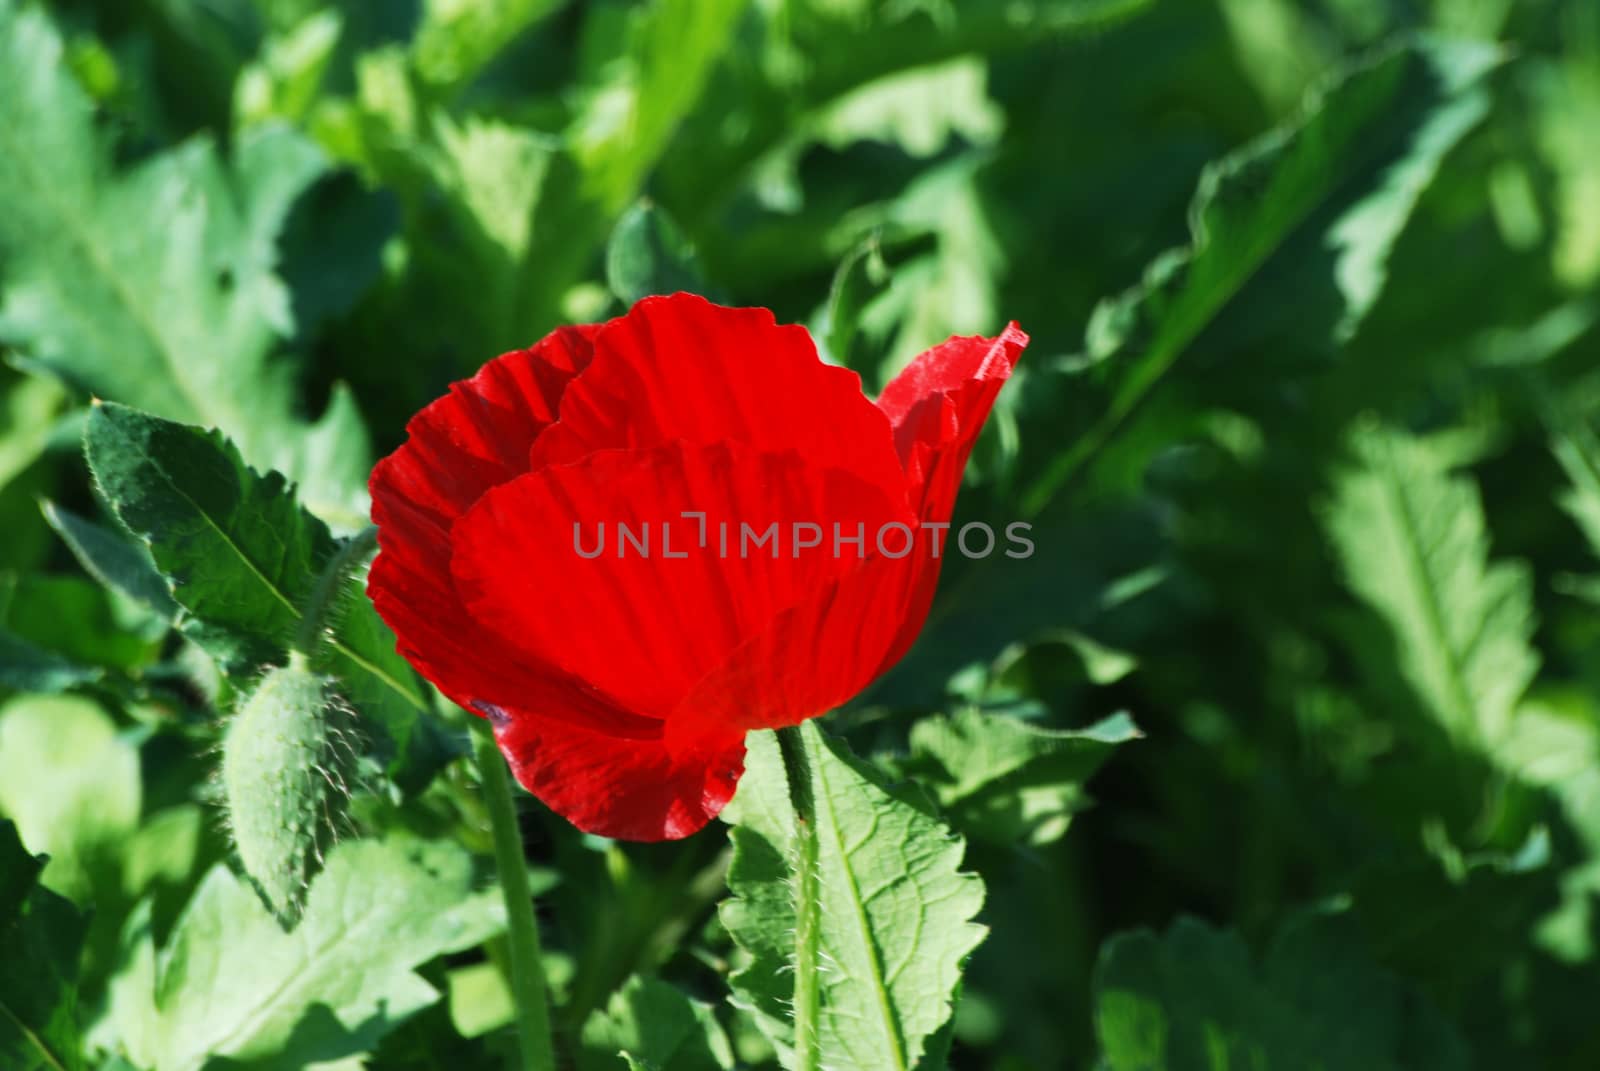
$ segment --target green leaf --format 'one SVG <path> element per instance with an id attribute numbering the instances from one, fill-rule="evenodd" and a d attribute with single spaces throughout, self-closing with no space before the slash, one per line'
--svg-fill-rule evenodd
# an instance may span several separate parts
<path id="1" fill-rule="evenodd" d="M 827 301 L 815 332 L 829 359 L 847 367 L 858 367 L 854 344 L 861 330 L 865 310 L 874 298 L 880 296 L 891 281 L 890 271 L 882 253 L 881 235 L 874 232 L 858 243 L 840 263 L 832 278 Z"/>
<path id="2" fill-rule="evenodd" d="M 1556 275 L 1575 291 L 1592 285 L 1600 275 L 1600 175 L 1593 165 L 1593 132 L 1600 119 L 1600 74 L 1595 73 L 1600 54 L 1600 27 L 1572 18 L 1567 25 L 1568 54 L 1562 62 L 1540 62 L 1530 70 L 1527 87 L 1534 119 L 1533 127 L 1546 165 L 1555 175 L 1555 211 L 1560 228 L 1552 254 Z"/>
<path id="3" fill-rule="evenodd" d="M 85 434 L 89 466 L 104 496 L 124 525 L 146 544 L 185 613 L 178 627 L 208 651 L 228 674 L 249 675 L 280 661 L 300 624 L 302 611 L 336 546 L 324 523 L 300 508 L 280 473 L 256 474 L 222 436 L 109 403 L 93 408 Z M 331 633 L 314 658 L 314 668 L 337 677 L 340 691 L 383 737 L 383 757 L 390 762 L 390 772 L 416 782 L 429 776 L 442 755 L 428 752 L 433 740 L 421 722 L 430 707 L 413 673 L 396 651 L 394 638 L 367 601 L 347 592 L 331 619 Z"/>
<path id="4" fill-rule="evenodd" d="M 1045 844 L 1064 836 L 1072 814 L 1088 804 L 1082 786 L 1120 745 L 1143 736 L 1126 714 L 1117 714 L 1083 730 L 1059 730 L 1036 726 L 1016 718 L 964 708 L 954 714 L 923 718 L 912 727 L 905 771 L 933 793 L 952 824 L 968 834 L 996 844 Z"/>
<path id="5" fill-rule="evenodd" d="M 583 193 L 609 217 L 621 211 L 631 200 L 682 119 L 695 106 L 714 66 L 724 57 L 736 25 L 746 6 L 745 0 L 659 0 L 655 4 L 630 12 L 621 60 L 604 65 L 601 79 L 588 89 L 586 101 L 572 129 L 573 151 L 584 176 Z"/>
<path id="6" fill-rule="evenodd" d="M 842 150 L 859 141 L 874 140 L 898 146 L 914 156 L 925 159 L 936 155 L 957 136 L 972 144 L 986 146 L 995 143 L 1003 127 L 1003 115 L 987 93 L 985 63 L 969 56 L 885 76 L 858 88 L 821 110 L 815 120 L 815 136 L 820 143 Z"/>
<path id="7" fill-rule="evenodd" d="M 254 1066 L 289 1069 L 367 1053 L 384 1034 L 440 996 L 414 969 L 435 957 L 479 944 L 504 928 L 503 910 L 497 892 L 476 892 L 471 856 L 453 844 L 394 839 L 352 842 L 336 846 L 310 890 L 303 919 L 292 933 L 285 933 L 248 886 L 219 864 L 200 884 L 158 957 L 145 918 L 132 918 L 125 964 L 113 987 L 110 1028 L 134 1064 L 169 1071 L 195 1071 L 216 1055 L 252 1062 Z"/>
<path id="8" fill-rule="evenodd" d="M 45 499 L 40 505 L 45 519 L 59 535 L 85 570 L 103 585 L 126 595 L 167 619 L 176 615 L 178 607 L 145 547 L 130 542 L 123 537 Z"/>
<path id="9" fill-rule="evenodd" d="M 125 841 L 139 824 L 142 790 L 138 750 L 119 734 L 109 716 L 93 701 L 79 697 L 22 696 L 0 707 L 0 812 L 14 821 L 28 844 L 51 857 L 42 879 L 51 889 L 87 904 L 102 865 L 116 860 Z"/>
<path id="10" fill-rule="evenodd" d="M 719 103 L 687 124 L 662 165 L 671 204 L 716 209 L 750 177 L 751 169 L 769 153 L 781 152 L 796 130 L 810 130 L 828 117 L 839 123 L 839 101 L 849 108 L 854 90 L 902 72 L 934 67 L 960 56 L 993 54 L 1038 41 L 1103 31 L 1147 6 L 1149 0 L 1024 0 L 1000 5 L 984 0 L 882 4 L 862 0 L 762 6 L 760 62 L 729 63 L 719 70 L 707 96 Z M 982 129 L 989 125 L 970 104 L 944 122 Z M 881 110 L 882 93 L 863 98 Z M 684 220 L 696 234 L 702 220 Z M 929 122 L 927 106 L 916 121 Z"/>
<path id="11" fill-rule="evenodd" d="M 221 428 L 256 463 L 273 463 L 273 453 L 303 429 L 289 375 L 273 360 L 274 352 L 295 330 L 287 291 L 274 272 L 277 234 L 293 202 L 328 166 L 317 146 L 283 127 L 259 127 L 240 134 L 229 168 L 206 140 L 193 140 L 122 172 L 112 169 L 110 149 L 95 128 L 89 102 L 62 60 L 61 38 L 41 12 L 0 0 L 0 98 L 9 102 L 0 123 L 0 251 L 6 265 L 0 315 L 0 340 L 17 347 L 29 367 L 44 369 L 87 391 L 174 419 Z"/>
<path id="12" fill-rule="evenodd" d="M 1376 426 L 1362 425 L 1351 438 L 1352 466 L 1337 477 L 1334 499 L 1323 521 L 1342 562 L 1349 585 L 1389 624 L 1397 643 L 1400 669 L 1425 708 L 1454 741 L 1492 757 L 1508 735 L 1517 702 L 1538 670 L 1539 659 L 1530 642 L 1534 627 L 1531 572 L 1521 563 L 1491 563 L 1483 507 L 1471 479 L 1451 473 L 1448 453 L 1428 442 Z"/>
<path id="13" fill-rule="evenodd" d="M 0 574 L 0 626 L 20 639 L 81 665 L 137 670 L 154 661 L 165 625 L 146 610 L 82 577 L 73 575 Z"/>
<path id="14" fill-rule="evenodd" d="M 667 294 L 679 291 L 703 292 L 700 270 L 692 246 L 668 215 L 652 202 L 642 199 L 621 216 L 612 233 L 606 256 L 606 276 L 611 292 L 628 307 L 645 296 Z"/>
<path id="15" fill-rule="evenodd" d="M 0 685 L 24 692 L 56 693 L 100 679 L 104 672 L 97 667 L 80 665 L 58 654 L 44 649 L 5 630 L 0 628 Z"/>
<path id="16" fill-rule="evenodd" d="M 123 524 L 149 547 L 156 566 L 166 575 L 174 598 L 189 614 L 179 626 L 214 656 L 227 673 L 249 673 L 279 658 L 300 622 L 300 611 L 335 544 L 324 525 L 299 508 L 284 478 L 275 472 L 262 477 L 244 463 L 235 447 L 218 433 L 172 422 L 111 402 L 92 409 L 84 436 L 89 465 L 100 490 Z"/>
<path id="17" fill-rule="evenodd" d="M 580 89 L 580 103 L 566 132 L 568 151 L 556 158 L 533 220 L 532 253 L 519 264 L 516 333 L 524 337 L 540 334 L 561 319 L 561 299 L 583 275 L 617 218 L 637 196 L 683 120 L 699 102 L 712 70 L 728 56 L 739 21 L 747 6 L 745 0 L 662 0 L 646 7 L 628 7 L 622 20 L 608 19 L 614 12 L 601 7 L 585 29 L 593 28 L 591 44 L 604 55 Z"/>
<path id="18" fill-rule="evenodd" d="M 564 6 L 564 0 L 426 0 L 419 26 L 411 44 L 412 63 L 420 77 L 431 86 L 449 88 L 462 87 L 479 73 L 499 53 L 519 35 Z"/>
<path id="19" fill-rule="evenodd" d="M 623 1068 L 648 1068 L 654 1071 L 725 1071 L 734 1067 L 733 1051 L 710 1006 L 693 1000 L 676 987 L 657 979 L 635 976 L 613 995 L 605 1009 L 592 1014 L 582 1028 L 579 1067 L 585 1071 L 611 1071 Z"/>
<path id="20" fill-rule="evenodd" d="M 32 856 L 23 845 L 13 823 L 0 820 L 0 947 L 5 948 L 5 969 L 0 971 L 0 1064 L 16 1071 L 77 1071 L 84 1066 L 77 1012 L 78 962 L 85 934 L 85 922 L 70 902 L 37 884 L 44 860 Z"/>
<path id="21" fill-rule="evenodd" d="M 1400 981 L 1367 959 L 1352 925 L 1344 918 L 1312 915 L 1287 925 L 1258 965 L 1238 936 L 1185 917 L 1160 936 L 1144 930 L 1115 936 L 1103 948 L 1095 976 L 1095 1022 L 1106 1071 L 1208 1071 L 1219 1068 L 1249 1068 L 1253 1071 L 1462 1071 L 1469 1066 L 1468 1050 L 1445 1021 Z"/>
<path id="22" fill-rule="evenodd" d="M 727 878 L 732 897 L 721 905 L 721 920 L 748 959 L 732 977 L 736 1004 L 750 1012 L 783 1055 L 786 1067 L 866 1067 L 905 1070 L 917 1066 L 931 1037 L 950 1017 L 964 960 L 983 939 L 985 929 L 972 921 L 983 901 L 983 882 L 959 868 L 965 845 L 937 820 L 925 798 L 911 788 L 887 788 L 882 775 L 808 722 L 797 731 L 804 745 L 803 780 L 791 788 L 777 736 L 769 731 L 750 734 L 746 769 L 729 812 L 735 854 Z"/>
<path id="23" fill-rule="evenodd" d="M 1267 334 L 1291 324 L 1298 348 L 1340 345 L 1352 337 L 1384 288 L 1388 255 L 1446 156 L 1489 112 L 1488 77 L 1504 58 L 1499 49 L 1483 44 L 1426 42 L 1383 51 L 1348 68 L 1308 101 L 1300 117 L 1206 168 L 1190 208 L 1191 243 L 1152 260 L 1140 285 L 1096 308 L 1087 332 L 1086 349 L 1059 390 L 1074 397 L 1074 419 L 1084 422 L 1071 447 L 1051 459 L 1026 493 L 1025 510 L 1036 513 L 1118 436 L 1179 360 L 1199 348 L 1220 353 L 1242 346 L 1240 333 Z"/>
<path id="24" fill-rule="evenodd" d="M 262 46 L 259 57 L 241 70 L 234 86 L 233 109 L 235 128 L 242 129 L 274 120 L 297 122 L 303 119 L 315 102 L 340 38 L 343 22 L 335 10 L 323 10 L 309 15 L 284 33 L 272 35 Z"/>
<path id="25" fill-rule="evenodd" d="M 1583 532 L 1594 555 L 1600 558 L 1600 436 L 1592 426 L 1553 404 L 1548 418 L 1552 426 L 1552 450 L 1566 475 L 1570 485 L 1562 497 L 1562 504 Z"/>
<path id="26" fill-rule="evenodd" d="M 19 378 L 17 382 L 8 383 L 0 400 L 0 489 L 4 487 L 36 461 L 45 451 L 64 394 L 58 385 L 45 380 Z"/>

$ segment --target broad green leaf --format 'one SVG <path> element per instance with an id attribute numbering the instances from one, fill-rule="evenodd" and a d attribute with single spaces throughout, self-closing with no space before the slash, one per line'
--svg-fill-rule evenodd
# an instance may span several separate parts
<path id="1" fill-rule="evenodd" d="M 71 903 L 37 883 L 45 861 L 31 855 L 20 840 L 14 824 L 0 820 L 0 947 L 5 950 L 4 969 L 0 969 L 0 1064 L 16 1071 L 78 1071 L 84 1066 L 77 1009 L 78 962 L 85 931 L 84 921 Z"/>
<path id="2" fill-rule="evenodd" d="M 29 847 L 51 857 L 41 879 L 48 887 L 83 904 L 89 901 L 97 868 L 115 861 L 124 841 L 139 824 L 142 793 L 138 750 L 119 734 L 109 716 L 93 700 L 69 696 L 21 696 L 0 707 L 0 811 L 14 822 Z"/>
<path id="3" fill-rule="evenodd" d="M 1448 459 L 1432 443 L 1376 426 L 1361 425 L 1351 439 L 1352 466 L 1338 476 L 1335 496 L 1323 519 L 1352 589 L 1379 613 L 1393 631 L 1401 670 L 1426 710 L 1455 741 L 1492 757 L 1509 732 L 1516 705 L 1537 671 L 1539 660 L 1530 643 L 1534 625 L 1531 575 L 1523 563 L 1491 562 L 1483 506 L 1471 478 L 1451 473 Z"/>
<path id="4" fill-rule="evenodd" d="M 168 619 L 175 615 L 178 609 L 161 575 L 156 569 L 147 549 L 91 521 L 46 500 L 40 504 L 46 520 L 59 535 L 85 570 L 103 585 L 120 592 Z"/>
<path id="5" fill-rule="evenodd" d="M 302 431 L 290 375 L 273 354 L 295 330 L 288 292 L 274 272 L 277 234 L 293 202 L 328 166 L 315 145 L 285 128 L 263 127 L 241 133 L 228 166 L 203 139 L 188 142 L 124 171 L 111 166 L 111 150 L 95 127 L 89 102 L 61 59 L 61 38 L 39 10 L 0 0 L 0 98 L 9 102 L 0 121 L 0 257 L 6 265 L 0 299 L 0 340 L 17 347 L 27 366 L 46 370 L 82 389 L 177 420 L 215 426 L 234 438 L 252 461 L 267 463 Z"/>
<path id="6" fill-rule="evenodd" d="M 195 1071 L 216 1055 L 265 1067 L 289 1069 L 367 1053 L 384 1034 L 440 996 L 415 970 L 434 957 L 479 944 L 503 929 L 503 909 L 496 891 L 478 891 L 470 855 L 456 845 L 396 839 L 352 841 L 335 847 L 310 891 L 304 915 L 293 932 L 285 933 L 248 886 L 219 864 L 200 884 L 158 956 L 145 917 L 132 917 L 124 969 L 115 981 L 108 1031 L 135 1064 L 167 1071 Z"/>
<path id="7" fill-rule="evenodd" d="M 985 713 L 965 707 L 954 714 L 924 718 L 911 727 L 909 756 L 904 762 L 905 771 L 933 793 L 952 824 L 971 835 L 998 844 L 1045 844 L 1064 836 L 1072 814 L 1087 805 L 1083 785 L 1110 756 L 1117 746 L 1142 737 L 1127 714 L 1118 714 L 1080 731 L 1044 728 L 1013 717 Z"/>
<path id="8" fill-rule="evenodd" d="M 1389 252 L 1447 155 L 1489 112 L 1488 78 L 1504 57 L 1492 45 L 1426 42 L 1383 51 L 1348 68 L 1307 102 L 1300 117 L 1210 166 L 1202 176 L 1190 208 L 1191 243 L 1153 259 L 1139 285 L 1097 307 L 1087 332 L 1086 349 L 1061 387 L 1084 426 L 1027 490 L 1025 508 L 1036 513 L 1116 437 L 1180 359 L 1203 345 L 1208 354 L 1239 346 L 1241 334 L 1267 334 L 1290 322 L 1300 348 L 1337 346 L 1352 338 L 1385 285 Z"/>
<path id="9" fill-rule="evenodd" d="M 643 297 L 685 291 L 704 293 L 700 270 L 692 246 L 668 215 L 650 201 L 640 201 L 628 209 L 617 222 L 608 244 L 606 256 L 606 276 L 611 292 L 627 307 Z"/>
<path id="10" fill-rule="evenodd" d="M 1449 1025 L 1399 980 L 1366 957 L 1352 923 L 1339 917 L 1310 915 L 1286 925 L 1259 964 L 1239 936 L 1185 917 L 1159 936 L 1146 930 L 1113 936 L 1102 949 L 1094 981 L 1095 1023 L 1106 1071 L 1213 1071 L 1222 1067 L 1260 1071 L 1466 1071 L 1469 1051 Z"/>
<path id="11" fill-rule="evenodd" d="M 787 1068 L 866 1067 L 903 1071 L 916 1067 L 932 1037 L 951 1015 L 963 962 L 984 937 L 985 929 L 972 921 L 983 901 L 983 882 L 959 869 L 965 845 L 942 825 L 916 789 L 886 787 L 882 775 L 808 722 L 799 730 L 804 751 L 804 780 L 791 787 L 777 736 L 767 731 L 750 734 L 745 772 L 729 815 L 735 854 L 727 877 L 732 897 L 721 905 L 722 921 L 748 959 L 732 977 L 736 1004 L 750 1012 L 781 1051 Z"/>
<path id="12" fill-rule="evenodd" d="M 582 1027 L 579 1067 L 586 1071 L 619 1071 L 624 1068 L 657 1071 L 727 1071 L 735 1066 L 732 1049 L 710 1006 L 693 1000 L 676 987 L 654 978 L 635 976 L 613 995 L 606 1008 L 593 1013 Z"/>
<path id="13" fill-rule="evenodd" d="M 256 474 L 222 436 L 108 403 L 93 408 L 85 433 L 90 468 L 103 494 L 123 524 L 148 546 L 177 603 L 186 611 L 178 627 L 208 651 L 227 673 L 249 675 L 279 662 L 301 621 L 301 612 L 336 545 L 323 523 L 300 508 L 280 473 Z M 392 773 L 422 776 L 427 730 L 418 723 L 429 706 L 412 672 L 396 652 L 394 639 L 366 600 L 346 594 L 315 660 L 316 669 L 332 673 L 367 725 L 383 732 Z"/>

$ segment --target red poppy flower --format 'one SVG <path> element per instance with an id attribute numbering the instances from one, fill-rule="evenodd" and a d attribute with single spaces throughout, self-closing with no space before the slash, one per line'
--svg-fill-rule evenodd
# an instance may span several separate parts
<path id="1" fill-rule="evenodd" d="M 641 841 L 684 837 L 700 828 L 731 799 L 742 770 L 746 730 L 797 724 L 849 700 L 907 651 L 926 617 L 941 562 L 931 545 L 949 521 L 967 455 L 1027 339 L 1014 323 L 997 338 L 956 338 L 921 355 L 871 403 L 854 372 L 821 363 L 804 328 L 777 324 L 768 310 L 726 308 L 682 294 L 645 300 L 606 324 L 561 328 L 530 348 L 502 355 L 412 418 L 408 442 L 377 465 L 370 484 L 380 545 L 368 590 L 406 658 L 452 700 L 492 721 L 501 749 L 523 786 L 584 831 Z"/>

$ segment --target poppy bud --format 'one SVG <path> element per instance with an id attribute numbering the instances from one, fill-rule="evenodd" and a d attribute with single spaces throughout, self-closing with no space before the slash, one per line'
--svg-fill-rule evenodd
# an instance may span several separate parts
<path id="1" fill-rule="evenodd" d="M 342 773 L 348 753 L 343 734 L 344 709 L 330 690 L 328 680 L 311 672 L 303 657 L 295 653 L 287 666 L 268 670 L 228 726 L 223 748 L 221 780 L 235 844 L 244 870 L 271 911 L 287 925 L 299 916 L 310 879 L 320 867 L 322 851 L 344 813 L 348 796 Z"/>

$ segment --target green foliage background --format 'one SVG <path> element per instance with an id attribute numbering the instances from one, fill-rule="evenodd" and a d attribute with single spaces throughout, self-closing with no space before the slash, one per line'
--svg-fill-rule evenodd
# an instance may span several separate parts
<path id="1" fill-rule="evenodd" d="M 260 1067 L 497 1068 L 508 1054 L 504 927 L 463 716 L 434 705 L 364 601 L 345 592 L 315 661 L 360 725 L 354 798 L 289 935 L 240 876 L 215 774 L 228 716 L 290 643 L 335 542 L 365 525 L 365 475 L 415 410 L 493 355 L 651 293 L 684 287 L 809 324 L 826 354 L 878 386 L 925 345 L 1019 320 L 1034 339 L 974 458 L 958 519 L 1032 520 L 1035 557 L 948 562 L 934 618 L 906 661 L 829 725 L 828 768 L 849 783 L 921 785 L 838 819 L 904 828 L 903 851 L 926 858 L 947 944 L 905 952 L 934 990 L 891 994 L 917 1066 L 1004 1069 L 1596 1068 L 1600 1060 L 1600 259 L 1600 8 L 1582 0 L 574 0 L 0 0 L 0 688 L 0 1068 L 178 1069 Z M 785 1053 L 786 970 L 763 942 L 793 930 L 772 799 L 741 797 L 734 867 L 724 826 L 671 846 L 620 845 L 581 836 L 526 798 L 524 821 L 563 1045 L 580 1067 L 769 1068 Z M 937 808 L 987 891 L 952 1023 L 942 1013 L 977 901 L 932 816 Z M 822 988 L 868 1003 L 846 963 Z"/>

